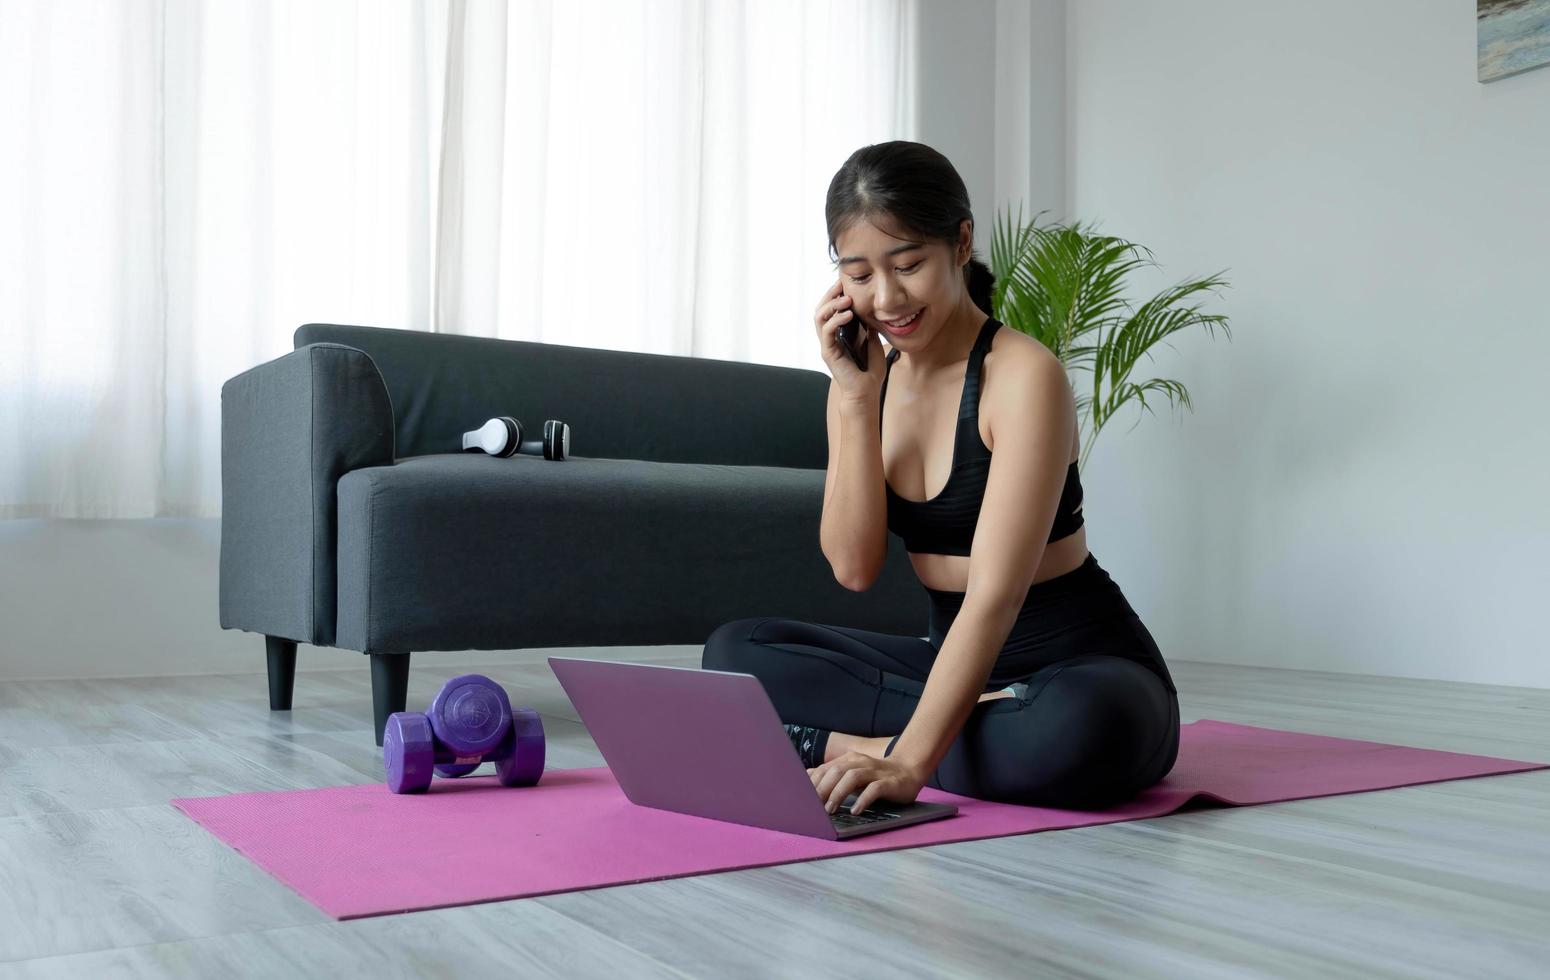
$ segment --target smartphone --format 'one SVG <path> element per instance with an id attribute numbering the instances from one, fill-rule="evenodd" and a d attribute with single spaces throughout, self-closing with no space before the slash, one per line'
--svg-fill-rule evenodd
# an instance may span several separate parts
<path id="1" fill-rule="evenodd" d="M 860 370 L 866 373 L 868 358 L 868 348 L 862 330 L 853 312 L 851 320 L 837 328 L 836 333 L 843 347 Z"/>

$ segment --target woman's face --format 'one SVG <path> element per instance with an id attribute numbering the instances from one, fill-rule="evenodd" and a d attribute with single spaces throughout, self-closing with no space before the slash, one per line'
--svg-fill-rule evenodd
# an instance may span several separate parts
<path id="1" fill-rule="evenodd" d="M 921 240 L 881 217 L 858 221 L 836 238 L 841 286 L 864 325 L 881 333 L 892 345 L 915 348 L 926 345 L 965 298 L 962 267 L 968 256 L 968 242 L 960 242 L 964 260 L 957 260 L 953 249 L 941 242 Z M 886 229 L 873 224 L 872 219 L 884 223 Z M 970 226 L 964 221 L 961 233 Z"/>

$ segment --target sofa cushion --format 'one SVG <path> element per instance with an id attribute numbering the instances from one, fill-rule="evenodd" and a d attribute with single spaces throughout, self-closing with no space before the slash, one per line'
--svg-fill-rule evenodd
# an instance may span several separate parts
<path id="1" fill-rule="evenodd" d="M 851 592 L 836 582 L 817 540 L 825 470 L 581 457 L 555 461 L 525 454 L 503 459 L 478 453 L 423 455 L 350 472 L 339 480 L 338 645 L 368 652 L 563 647 L 584 636 L 587 646 L 701 643 L 720 624 L 751 615 L 783 616 L 919 635 L 926 631 L 926 601 L 896 537 L 890 537 L 890 566 L 866 595 Z"/>

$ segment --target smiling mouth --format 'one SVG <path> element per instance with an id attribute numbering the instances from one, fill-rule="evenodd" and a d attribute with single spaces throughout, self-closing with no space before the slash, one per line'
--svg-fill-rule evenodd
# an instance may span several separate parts
<path id="1" fill-rule="evenodd" d="M 886 328 L 897 330 L 904 329 L 915 325 L 919 320 L 925 308 L 922 308 L 904 321 L 898 322 L 891 321 L 878 317 L 878 322 Z"/>

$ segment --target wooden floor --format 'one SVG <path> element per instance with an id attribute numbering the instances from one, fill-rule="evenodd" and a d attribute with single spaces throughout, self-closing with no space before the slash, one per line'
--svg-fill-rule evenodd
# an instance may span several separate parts
<path id="1" fill-rule="evenodd" d="M 300 673 L 293 712 L 270 713 L 263 675 L 0 683 L 0 977 L 195 976 L 721 977 L 1110 976 L 1529 977 L 1550 975 L 1550 770 L 1244 808 L 1199 809 L 1142 821 L 885 852 L 346 922 L 330 919 L 167 804 L 174 797 L 362 783 L 382 779 L 380 750 L 372 743 L 368 665 L 358 656 L 350 668 Z M 1185 723 L 1200 717 L 1455 751 L 1550 762 L 1550 691 L 1172 662 Z M 416 655 L 408 704 L 421 709 L 448 676 L 478 669 L 506 685 L 514 704 L 543 712 L 551 769 L 604 764 L 542 658 L 555 651 L 525 651 L 501 667 L 438 667 L 435 654 Z M 698 647 L 654 647 L 557 652 L 698 667 Z M 350 654 L 302 648 L 302 661 L 352 663 Z"/>

